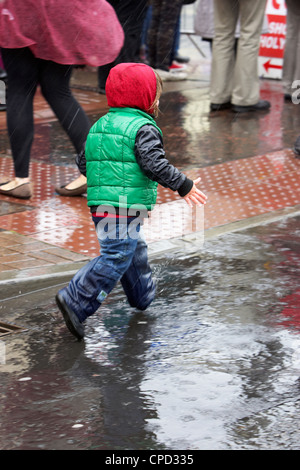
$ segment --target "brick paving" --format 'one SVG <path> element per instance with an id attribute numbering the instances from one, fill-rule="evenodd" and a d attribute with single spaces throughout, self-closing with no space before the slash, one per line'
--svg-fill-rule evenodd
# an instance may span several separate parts
<path id="1" fill-rule="evenodd" d="M 0 234 L 0 273 L 11 271 L 16 271 L 27 270 L 31 268 L 35 268 L 49 266 L 57 264 L 64 264 L 87 260 L 86 256 L 42 242 L 38 242 L 30 237 L 7 231 L 2 231 Z"/>

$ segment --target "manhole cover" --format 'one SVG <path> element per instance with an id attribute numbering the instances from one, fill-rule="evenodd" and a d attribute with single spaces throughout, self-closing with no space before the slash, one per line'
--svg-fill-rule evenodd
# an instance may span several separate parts
<path id="1" fill-rule="evenodd" d="M 24 328 L 16 326 L 17 325 L 8 324 L 1 322 L 0 323 L 0 337 L 10 334 L 19 332 L 24 331 Z"/>

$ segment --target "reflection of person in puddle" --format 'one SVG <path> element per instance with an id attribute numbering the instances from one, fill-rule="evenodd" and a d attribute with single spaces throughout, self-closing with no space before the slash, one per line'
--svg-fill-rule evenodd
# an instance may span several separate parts
<path id="1" fill-rule="evenodd" d="M 140 312 L 132 312 L 130 308 L 123 304 L 120 309 L 119 295 L 123 295 L 117 289 L 110 298 L 108 303 L 101 309 L 101 317 L 95 316 L 89 320 L 87 335 L 84 346 L 84 354 L 79 355 L 75 366 L 68 371 L 71 382 L 75 381 L 77 391 L 82 392 L 90 407 L 88 412 L 90 445 L 99 450 L 112 449 L 136 448 L 136 445 L 153 449 L 156 442 L 155 433 L 148 428 L 148 420 L 157 418 L 156 405 L 150 394 L 142 388 L 147 370 L 148 349 L 151 348 L 152 326 L 155 322 L 155 316 Z M 82 344 L 83 342 L 71 343 L 72 347 Z M 75 405 L 77 400 L 71 400 L 70 406 Z M 66 343 L 62 342 L 62 348 L 66 349 Z M 115 311 L 111 316 L 111 309 Z M 68 349 L 70 357 L 72 352 Z"/>
<path id="2" fill-rule="evenodd" d="M 156 125 L 153 115 L 157 117 L 162 85 L 160 77 L 151 67 L 140 63 L 123 63 L 112 68 L 106 83 L 106 95 L 110 111 L 94 124 L 88 135 L 85 151 L 79 163 L 80 171 L 87 174 L 87 199 L 94 221 L 101 249 L 101 255 L 90 262 L 77 273 L 66 288 L 60 290 L 56 297 L 58 305 L 71 332 L 78 338 L 85 336 L 82 322 L 95 312 L 120 279 L 130 305 L 144 311 L 154 299 L 155 290 L 147 255 L 147 246 L 141 234 L 142 217 L 146 216 L 156 203 L 157 189 L 158 183 L 179 193 L 191 207 L 195 204 L 202 204 L 206 202 L 206 197 L 196 186 L 201 179 L 191 180 L 166 160 L 160 128 Z"/>

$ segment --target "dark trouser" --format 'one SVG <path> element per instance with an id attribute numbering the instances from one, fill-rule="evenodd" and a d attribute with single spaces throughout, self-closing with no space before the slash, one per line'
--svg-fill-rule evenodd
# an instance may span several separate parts
<path id="1" fill-rule="evenodd" d="M 152 0 L 152 18 L 148 34 L 148 50 L 149 64 L 151 67 L 165 70 L 169 70 L 172 60 L 172 54 L 176 29 L 176 27 L 182 6 L 183 0 L 175 0 L 171 1 L 165 0 Z"/>
<path id="2" fill-rule="evenodd" d="M 140 51 L 142 31 L 144 21 L 147 11 L 147 0 L 135 0 L 134 2 L 131 0 L 107 0 L 113 6 L 124 31 L 124 43 L 119 55 L 114 62 L 102 66 L 98 68 L 98 80 L 99 88 L 104 89 L 108 75 L 112 67 L 120 63 L 136 62 L 140 62 Z"/>
<path id="3" fill-rule="evenodd" d="M 63 65 L 35 58 L 28 47 L 19 49 L 2 49 L 2 57 L 8 77 L 7 96 L 6 102 L 7 106 L 7 124 L 14 164 L 16 177 L 28 177 L 29 171 L 30 154 L 34 132 L 33 109 L 33 101 L 37 86 L 40 85 L 42 93 L 59 120 L 74 146 L 77 153 L 81 151 L 91 126 L 90 121 L 81 107 L 71 93 L 69 85 L 72 69 L 70 65 Z"/>
<path id="4" fill-rule="evenodd" d="M 148 262 L 147 246 L 140 234 L 139 228 L 134 225 L 132 231 L 126 223 L 120 224 L 110 221 L 108 227 L 105 219 L 97 216 L 94 220 L 101 250 L 101 255 L 91 261 L 77 272 L 67 287 L 62 289 L 60 293 L 67 304 L 77 316 L 81 323 L 98 309 L 103 301 L 120 280 L 130 305 L 140 310 L 145 310 L 153 300 L 155 295 L 155 284 L 152 278 L 151 269 Z"/>
<path id="5" fill-rule="evenodd" d="M 300 47 L 300 3 L 296 0 L 286 0 L 287 11 L 286 24 L 286 31 L 283 66 L 282 84 L 284 93 L 288 95 L 293 95 L 296 90 L 295 86 L 300 78 L 300 53 L 299 55 Z"/>

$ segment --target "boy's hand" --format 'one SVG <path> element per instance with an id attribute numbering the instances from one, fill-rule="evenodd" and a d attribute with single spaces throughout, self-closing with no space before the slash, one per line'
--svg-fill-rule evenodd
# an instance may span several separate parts
<path id="1" fill-rule="evenodd" d="M 192 207 L 194 203 L 196 205 L 205 204 L 207 199 L 207 196 L 198 189 L 197 189 L 196 185 L 200 182 L 201 178 L 200 177 L 195 180 L 194 179 L 194 184 L 191 190 L 184 198 L 188 205 Z"/>

